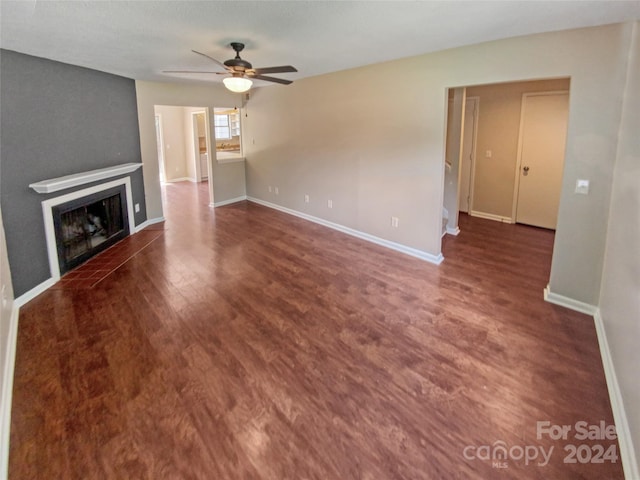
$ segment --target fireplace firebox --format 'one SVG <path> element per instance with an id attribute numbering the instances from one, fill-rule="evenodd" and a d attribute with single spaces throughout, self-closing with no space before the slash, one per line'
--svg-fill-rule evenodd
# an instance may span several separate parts
<path id="1" fill-rule="evenodd" d="M 65 273 L 129 235 L 129 226 L 125 185 L 121 185 L 104 190 L 76 199 L 52 207 L 52 211 L 60 275 Z"/>

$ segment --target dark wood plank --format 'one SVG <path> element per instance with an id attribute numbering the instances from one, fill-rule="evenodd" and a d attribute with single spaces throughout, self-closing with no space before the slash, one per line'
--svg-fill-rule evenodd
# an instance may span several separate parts
<path id="1" fill-rule="evenodd" d="M 539 478 L 622 479 L 621 463 L 563 464 L 565 442 L 536 438 L 536 421 L 548 420 L 555 424 L 613 422 L 592 318 L 543 302 L 541 293 L 548 279 L 553 232 L 528 227 L 508 225 L 461 216 L 461 236 L 444 240 L 445 263 L 438 267 L 248 202 L 210 210 L 205 185 L 173 184 L 165 188 L 165 233 L 89 290 L 49 290 L 21 309 L 14 391 L 10 453 L 10 479 L 44 478 L 319 479 L 535 479 Z M 555 448 L 548 466 L 526 465 L 524 460 L 510 460 L 507 469 L 494 469 L 490 461 L 464 459 L 466 445 L 492 445 L 497 442 Z"/>

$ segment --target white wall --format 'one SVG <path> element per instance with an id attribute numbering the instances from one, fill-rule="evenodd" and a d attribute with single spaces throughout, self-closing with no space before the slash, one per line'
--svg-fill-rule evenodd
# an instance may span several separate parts
<path id="1" fill-rule="evenodd" d="M 162 217 L 162 205 L 155 134 L 154 113 L 154 105 L 192 106 L 206 106 L 210 109 L 217 106 L 236 106 L 241 107 L 242 97 L 238 94 L 233 94 L 220 84 L 202 85 L 191 85 L 136 81 L 136 87 L 141 151 L 143 166 L 147 214 L 147 218 L 153 219 Z M 215 203 L 239 197 L 246 195 L 245 182 L 245 162 L 220 164 L 213 160 L 213 182 L 210 183 L 214 192 Z M 210 137 L 214 139 L 214 134 L 210 127 Z"/>
<path id="2" fill-rule="evenodd" d="M 245 122 L 244 138 L 256 141 L 244 141 L 247 160 L 247 187 L 249 195 L 316 216 L 436 255 L 440 253 L 441 212 L 443 195 L 446 88 L 452 87 L 548 78 L 571 77 L 571 102 L 564 178 L 550 283 L 551 291 L 595 306 L 599 296 L 608 210 L 631 25 L 612 25 L 595 28 L 549 33 L 491 42 L 300 80 L 287 87 L 275 86 L 256 90 L 248 104 L 249 115 Z M 588 196 L 572 194 L 578 178 L 591 179 L 591 190 Z M 390 216 L 400 217 L 400 228 L 390 228 Z M 279 186 L 280 196 L 268 192 L 268 185 Z M 335 207 L 327 210 L 326 199 L 332 197 Z M 304 204 L 304 194 L 310 194 L 311 204 Z"/>
<path id="3" fill-rule="evenodd" d="M 629 427 L 634 440 L 636 460 L 640 460 L 640 234 L 640 94 L 640 23 L 636 23 L 632 47 L 629 59 L 629 72 L 624 98 L 624 107 L 620 129 L 620 138 L 613 179 L 613 183 L 600 304 L 601 313 L 617 378 L 623 398 Z"/>

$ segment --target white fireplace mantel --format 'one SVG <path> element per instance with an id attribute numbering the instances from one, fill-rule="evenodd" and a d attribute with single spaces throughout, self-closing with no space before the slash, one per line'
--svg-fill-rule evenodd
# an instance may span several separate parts
<path id="1" fill-rule="evenodd" d="M 44 180 L 30 184 L 29 187 L 41 194 L 51 193 L 81 185 L 111 178 L 120 175 L 132 172 L 141 167 L 143 163 L 127 163 L 110 167 L 83 172 L 56 178 Z"/>

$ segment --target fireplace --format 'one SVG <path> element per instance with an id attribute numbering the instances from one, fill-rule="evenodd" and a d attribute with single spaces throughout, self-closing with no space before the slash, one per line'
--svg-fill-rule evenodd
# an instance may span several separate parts
<path id="1" fill-rule="evenodd" d="M 60 274 L 65 273 L 129 235 L 128 213 L 126 207 L 126 193 L 124 184 L 104 190 L 63 203 L 52 207 L 52 212 L 57 251 L 58 262 Z"/>
<path id="2" fill-rule="evenodd" d="M 133 198 L 130 178 L 128 176 L 104 182 L 42 201 L 42 205 L 46 243 L 52 282 L 58 281 L 61 275 L 117 242 L 135 231 Z M 42 181 L 29 185 L 39 193 L 50 193 L 88 183 L 104 180 L 112 176 L 129 173 L 140 166 L 140 164 L 124 164 L 116 166 Z"/>

